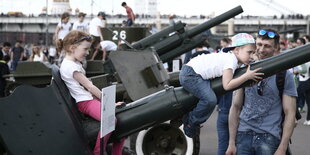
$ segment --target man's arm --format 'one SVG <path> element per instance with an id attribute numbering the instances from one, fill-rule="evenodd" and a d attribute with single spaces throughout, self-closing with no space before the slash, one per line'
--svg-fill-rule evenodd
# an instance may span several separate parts
<path id="1" fill-rule="evenodd" d="M 25 53 L 23 48 L 22 48 L 20 57 L 20 61 L 22 61 Z"/>
<path id="2" fill-rule="evenodd" d="M 133 20 L 134 22 L 135 20 L 135 13 L 134 15 L 133 11 L 131 11 L 131 16 Z"/>
<path id="3" fill-rule="evenodd" d="M 239 89 L 234 91 L 232 105 L 230 109 L 229 116 L 229 144 L 228 148 L 226 152 L 226 155 L 235 155 L 236 153 L 236 147 L 235 140 L 236 142 L 237 129 L 239 125 L 239 117 L 243 103 L 244 99 L 244 89 L 242 88 Z"/>
<path id="4" fill-rule="evenodd" d="M 97 26 L 97 32 L 98 32 L 100 37 L 100 41 L 104 41 L 103 35 L 102 35 L 101 31 L 101 27 L 99 26 Z"/>
<path id="5" fill-rule="evenodd" d="M 283 124 L 283 128 L 281 141 L 277 150 L 275 154 L 282 154 L 286 152 L 289 142 L 290 139 L 292 135 L 295 125 L 296 104 L 296 97 L 283 94 L 282 97 L 282 102 L 284 114 L 285 116 Z"/>

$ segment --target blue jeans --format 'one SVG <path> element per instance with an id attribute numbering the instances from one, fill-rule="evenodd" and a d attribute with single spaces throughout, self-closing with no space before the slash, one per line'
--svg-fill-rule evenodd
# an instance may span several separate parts
<path id="1" fill-rule="evenodd" d="M 11 64 L 11 68 L 13 71 L 17 71 L 16 70 L 19 60 L 12 60 Z"/>
<path id="2" fill-rule="evenodd" d="M 131 19 L 127 19 L 126 25 L 127 24 L 126 26 L 132 26 L 133 24 L 133 20 Z"/>
<path id="3" fill-rule="evenodd" d="M 199 74 L 195 73 L 195 72 L 192 67 L 185 65 L 181 68 L 179 80 L 184 89 L 191 93 L 198 98 L 199 98 L 199 101 L 196 106 L 189 114 L 189 120 L 190 124 L 192 124 L 199 125 L 203 123 L 209 118 L 215 107 L 217 102 L 217 98 L 215 94 L 211 88 L 209 80 L 204 80 Z"/>
<path id="4" fill-rule="evenodd" d="M 224 113 L 219 111 L 218 115 L 217 124 L 218 143 L 218 150 L 217 155 L 225 155 L 225 153 L 228 147 L 229 137 L 228 119 L 228 113 Z"/>
<path id="5" fill-rule="evenodd" d="M 217 125 L 218 143 L 218 150 L 217 155 L 225 155 L 225 153 L 228 147 L 229 137 L 229 132 L 228 121 L 229 111 L 231 106 L 232 98 L 232 91 L 230 91 L 221 96 L 218 100 L 218 114 Z"/>
<path id="6" fill-rule="evenodd" d="M 281 141 L 274 136 L 270 134 L 266 133 L 256 133 L 252 131 L 247 131 L 249 132 L 238 132 L 237 135 L 236 141 L 237 151 L 237 155 L 274 155 Z"/>

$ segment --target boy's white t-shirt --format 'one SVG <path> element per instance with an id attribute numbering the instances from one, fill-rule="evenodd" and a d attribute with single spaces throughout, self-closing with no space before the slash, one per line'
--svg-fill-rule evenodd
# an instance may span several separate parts
<path id="1" fill-rule="evenodd" d="M 63 40 L 65 36 L 69 33 L 71 27 L 71 23 L 69 22 L 66 23 L 66 24 L 59 22 L 57 26 L 60 27 L 58 34 L 58 39 L 62 39 Z"/>
<path id="2" fill-rule="evenodd" d="M 100 44 L 103 50 L 104 49 L 107 51 L 116 51 L 117 49 L 117 45 L 113 42 L 109 40 L 104 40 L 106 41 L 101 41 Z"/>
<path id="3" fill-rule="evenodd" d="M 186 65 L 191 66 L 196 73 L 202 76 L 203 79 L 211 79 L 222 76 L 225 69 L 232 69 L 234 74 L 234 72 L 238 66 L 238 61 L 235 55 L 231 53 L 213 53 L 209 54 L 202 54 L 190 60 Z"/>
<path id="4" fill-rule="evenodd" d="M 80 21 L 76 21 L 73 25 L 72 30 L 77 30 L 84 31 L 88 30 L 88 23 L 85 21 L 84 21 L 81 23 Z"/>
<path id="5" fill-rule="evenodd" d="M 103 23 L 101 19 L 97 17 L 93 18 L 90 22 L 89 27 L 89 33 L 94 36 L 99 37 L 100 37 L 100 35 L 98 31 L 97 30 L 98 25 L 99 27 L 103 27 Z"/>
<path id="6" fill-rule="evenodd" d="M 72 61 L 73 60 L 64 59 L 61 65 L 60 70 L 61 77 L 64 81 L 68 88 L 72 97 L 78 102 L 90 100 L 94 99 L 93 98 L 92 94 L 85 89 L 80 83 L 73 78 L 73 73 L 76 72 L 74 71 L 83 73 L 85 76 L 85 71 L 81 63 Z"/>

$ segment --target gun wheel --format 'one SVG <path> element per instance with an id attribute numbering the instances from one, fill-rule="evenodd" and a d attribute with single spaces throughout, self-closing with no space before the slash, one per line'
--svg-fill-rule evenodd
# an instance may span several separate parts
<path id="1" fill-rule="evenodd" d="M 147 130 L 144 130 L 139 133 L 136 142 L 136 151 L 138 155 L 148 154 L 151 155 L 189 155 L 198 154 L 199 152 L 199 134 L 198 137 L 198 144 L 197 141 L 197 136 L 193 139 L 186 136 L 185 135 L 182 129 L 183 125 L 179 128 L 171 125 L 167 123 L 163 123 L 155 126 Z M 197 148 L 198 146 L 198 150 L 197 152 Z"/>

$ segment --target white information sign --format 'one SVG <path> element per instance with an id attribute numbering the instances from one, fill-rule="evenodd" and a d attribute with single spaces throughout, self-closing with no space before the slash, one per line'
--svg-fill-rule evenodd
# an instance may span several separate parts
<path id="1" fill-rule="evenodd" d="M 180 60 L 173 60 L 173 65 L 172 72 L 176 72 L 180 70 Z"/>
<path id="2" fill-rule="evenodd" d="M 113 131 L 115 130 L 115 107 L 116 89 L 116 85 L 111 85 L 113 86 L 106 87 L 102 89 L 101 106 L 101 131 L 100 136 L 101 138 Z"/>

